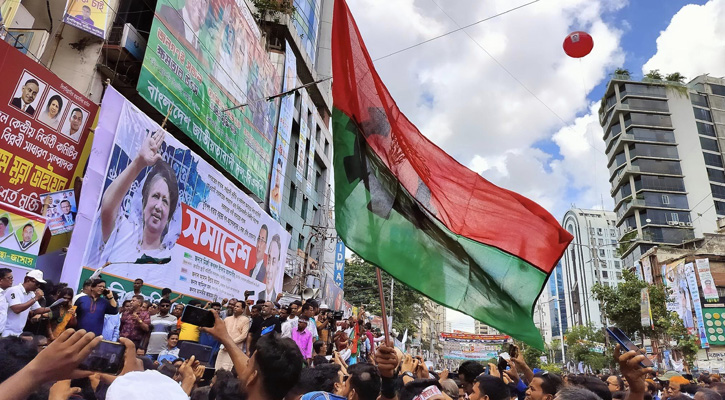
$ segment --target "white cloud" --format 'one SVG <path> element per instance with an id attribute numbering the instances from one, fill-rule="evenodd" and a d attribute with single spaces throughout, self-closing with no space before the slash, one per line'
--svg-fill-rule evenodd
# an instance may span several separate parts
<path id="1" fill-rule="evenodd" d="M 619 45 L 622 32 L 604 20 L 601 14 L 620 10 L 627 2 L 607 0 L 549 0 L 539 2 L 477 25 L 465 30 L 546 105 L 544 105 L 518 83 L 462 31 L 376 62 L 376 67 L 401 109 L 428 137 L 458 160 L 497 184 L 530 197 L 560 218 L 573 201 L 580 207 L 592 207 L 601 203 L 599 194 L 609 198 L 604 154 L 593 157 L 590 146 L 582 146 L 582 138 L 589 137 L 594 146 L 603 151 L 602 135 L 594 114 L 575 120 L 577 114 L 592 113 L 585 95 L 607 77 L 607 72 L 624 64 L 624 53 Z M 505 0 L 467 1 L 397 0 L 382 2 L 375 0 L 349 0 L 350 6 L 373 59 L 509 9 L 517 5 Z M 562 43 L 567 34 L 575 30 L 586 30 L 594 37 L 595 45 L 591 54 L 580 60 L 568 58 L 563 51 Z M 540 149 L 556 152 L 556 146 L 561 147 L 562 160 Z M 434 3 L 439 4 L 459 25 L 454 24 Z"/>
<path id="2" fill-rule="evenodd" d="M 718 77 L 725 76 L 725 0 L 712 0 L 703 5 L 687 5 L 674 15 L 669 25 L 660 35 L 657 40 L 657 53 L 645 63 L 642 69 L 644 73 L 656 68 L 665 73 L 679 72 L 690 79 L 698 75 L 707 73 Z"/>

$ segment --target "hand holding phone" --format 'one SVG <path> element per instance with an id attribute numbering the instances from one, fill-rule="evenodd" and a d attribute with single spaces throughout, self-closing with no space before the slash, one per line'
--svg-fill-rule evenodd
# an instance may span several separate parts
<path id="1" fill-rule="evenodd" d="M 117 375 L 122 371 L 124 364 L 126 347 L 124 344 L 104 340 L 100 342 L 80 364 L 79 369 L 104 373 L 113 375 Z"/>
<path id="2" fill-rule="evenodd" d="M 182 322 L 191 324 L 197 326 L 202 327 L 206 327 L 210 328 L 214 326 L 215 320 L 214 314 L 210 310 L 206 310 L 198 307 L 192 306 L 187 305 L 184 309 L 181 318 Z"/>
<path id="3" fill-rule="evenodd" d="M 627 351 L 624 352 L 635 351 L 639 354 L 641 351 L 624 333 L 622 330 L 617 327 L 608 327 L 607 331 L 612 338 L 623 348 Z M 649 368 L 654 367 L 654 365 L 650 359 L 645 356 L 643 360 L 639 363 L 642 367 Z"/>

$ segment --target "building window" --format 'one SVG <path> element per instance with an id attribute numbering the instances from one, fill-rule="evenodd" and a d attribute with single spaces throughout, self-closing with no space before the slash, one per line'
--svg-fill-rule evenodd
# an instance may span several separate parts
<path id="1" fill-rule="evenodd" d="M 622 274 L 619 272 L 617 272 L 616 275 L 617 280 L 622 280 Z"/>
<path id="2" fill-rule="evenodd" d="M 621 265 L 620 261 L 614 261 L 614 267 L 617 269 L 621 269 Z"/>
<path id="3" fill-rule="evenodd" d="M 662 204 L 666 205 L 670 204 L 670 200 L 668 195 L 661 195 L 662 203 Z"/>
<path id="4" fill-rule="evenodd" d="M 716 137 L 716 133 L 715 130 L 714 125 L 700 122 L 696 122 L 697 126 L 697 129 L 699 134 L 713 137 Z"/>
<path id="5" fill-rule="evenodd" d="M 603 229 L 601 228 L 597 228 L 597 234 L 600 236 L 604 235 L 603 234 Z"/>
<path id="6" fill-rule="evenodd" d="M 724 199 L 725 199 L 725 186 L 722 186 L 711 184 L 711 188 L 713 196 L 717 198 Z"/>
<path id="7" fill-rule="evenodd" d="M 708 168 L 707 169 L 708 176 L 710 181 L 721 183 L 725 183 L 725 173 L 721 170 L 719 170 Z"/>
<path id="8" fill-rule="evenodd" d="M 293 229 L 292 225 L 288 224 L 286 224 L 286 231 L 290 234 L 290 238 L 291 237 Z M 293 249 L 293 242 L 294 241 L 290 240 L 288 246 L 289 249 Z"/>
<path id="9" fill-rule="evenodd" d="M 595 232 L 595 228 L 591 227 L 593 228 L 590 228 L 590 233 L 592 236 L 595 235 L 596 231 Z"/>
<path id="10" fill-rule="evenodd" d="M 297 248 L 304 251 L 305 244 L 304 243 L 305 238 L 304 237 L 302 234 L 299 234 L 298 237 L 298 244 Z"/>
<path id="11" fill-rule="evenodd" d="M 707 97 L 703 95 L 692 93 L 691 92 L 690 96 L 692 104 L 695 105 L 704 107 L 708 107 L 708 104 Z"/>
<path id="12" fill-rule="evenodd" d="M 303 195 L 303 199 L 301 212 L 301 216 L 303 220 L 306 220 L 307 217 L 308 205 L 309 202 L 307 197 Z"/>
<path id="13" fill-rule="evenodd" d="M 721 96 L 725 96 L 725 86 L 713 84 L 709 84 L 710 87 L 713 94 Z"/>
<path id="14" fill-rule="evenodd" d="M 602 271 L 602 277 L 604 278 L 608 278 L 608 272 L 606 271 Z"/>
<path id="15" fill-rule="evenodd" d="M 705 162 L 706 165 L 711 166 L 722 168 L 723 168 L 723 163 L 720 154 L 703 153 L 704 158 Z"/>
<path id="16" fill-rule="evenodd" d="M 290 189 L 289 200 L 288 204 L 291 209 L 295 211 L 296 205 L 297 188 L 294 183 L 290 182 Z"/>
<path id="17" fill-rule="evenodd" d="M 315 216 L 316 218 L 318 208 L 315 206 L 313 206 L 312 210 L 313 214 L 312 216 L 313 224 L 315 223 Z"/>
<path id="18" fill-rule="evenodd" d="M 604 244 L 604 243 L 603 239 L 599 238 L 601 239 L 598 239 L 598 244 L 599 246 L 603 246 Z"/>
<path id="19" fill-rule="evenodd" d="M 679 222 L 679 215 L 676 213 L 671 213 L 671 221 L 675 222 Z"/>
<path id="20" fill-rule="evenodd" d="M 715 201 L 714 200 L 716 212 L 719 215 L 725 216 L 725 202 Z"/>
<path id="21" fill-rule="evenodd" d="M 295 142 L 294 150 L 294 154 L 293 165 L 297 166 L 299 159 L 298 161 L 299 149 L 299 143 L 297 142 Z"/>
<path id="22" fill-rule="evenodd" d="M 614 229 L 610 229 L 610 236 L 615 237 L 616 235 L 616 230 Z"/>
<path id="23" fill-rule="evenodd" d="M 321 180 L 322 181 L 320 172 L 316 171 L 315 173 L 315 177 L 314 190 L 319 192 Z"/>
<path id="24" fill-rule="evenodd" d="M 696 119 L 697 119 L 705 121 L 712 122 L 712 119 L 710 111 L 705 109 L 694 107 L 693 108 L 694 114 Z"/>
<path id="25" fill-rule="evenodd" d="M 329 158 L 329 143 L 327 139 L 325 137 L 324 144 L 324 155 Z"/>
<path id="26" fill-rule="evenodd" d="M 600 249 L 599 252 L 599 256 L 601 257 L 605 257 L 606 255 L 606 253 L 604 249 Z"/>
<path id="27" fill-rule="evenodd" d="M 716 140 L 702 137 L 700 137 L 700 141 L 702 149 L 717 152 L 719 152 L 719 149 L 718 144 Z"/>

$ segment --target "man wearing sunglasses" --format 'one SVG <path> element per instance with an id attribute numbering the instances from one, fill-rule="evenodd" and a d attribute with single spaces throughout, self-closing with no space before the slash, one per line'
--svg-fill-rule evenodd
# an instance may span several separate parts
<path id="1" fill-rule="evenodd" d="M 176 316 L 170 314 L 171 306 L 171 301 L 166 298 L 162 298 L 158 304 L 158 313 L 150 317 L 151 331 L 147 350 L 147 354 L 155 361 L 161 351 L 166 348 L 168 336 L 170 332 L 176 328 L 177 320 Z"/>
<path id="2" fill-rule="evenodd" d="M 4 292 L 8 305 L 7 321 L 2 334 L 3 337 L 12 336 L 19 336 L 23 331 L 29 315 L 43 314 L 49 312 L 50 308 L 42 308 L 38 302 L 45 295 L 40 288 L 40 284 L 46 283 L 43 279 L 43 273 L 39 270 L 31 270 L 25 277 L 23 283 L 9 288 Z"/>

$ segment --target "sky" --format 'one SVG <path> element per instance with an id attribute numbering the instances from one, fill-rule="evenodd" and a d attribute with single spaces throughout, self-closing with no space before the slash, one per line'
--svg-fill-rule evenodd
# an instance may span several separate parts
<path id="1" fill-rule="evenodd" d="M 422 133 L 463 164 L 497 185 L 520 193 L 539 203 L 559 220 L 572 205 L 581 208 L 612 209 L 602 130 L 598 122 L 597 110 L 611 73 L 618 67 L 627 68 L 635 80 L 651 69 L 658 69 L 664 73 L 679 72 L 689 79 L 704 73 L 719 77 L 725 76 L 725 0 L 696 1 L 660 0 L 542 0 L 460 31 L 388 57 L 383 56 L 532 1 L 524 0 L 347 0 L 370 53 L 378 72 L 401 109 Z M 565 37 L 572 31 L 587 31 L 594 39 L 594 50 L 582 59 L 569 58 L 561 48 Z M 449 310 L 447 317 L 454 329 L 473 331 L 473 319 Z"/>

